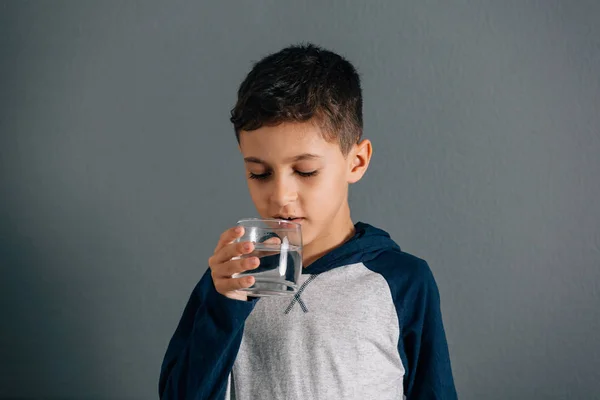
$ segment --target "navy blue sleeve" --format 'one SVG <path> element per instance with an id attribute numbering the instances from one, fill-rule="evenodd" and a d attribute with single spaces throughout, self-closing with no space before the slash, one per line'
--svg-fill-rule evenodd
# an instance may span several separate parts
<path id="1" fill-rule="evenodd" d="M 193 291 L 174 334 L 169 344 L 162 364 L 159 383 L 159 397 L 164 400 L 185 400 L 224 399 L 228 379 L 240 346 L 245 321 L 252 311 L 257 300 L 245 301 L 230 299 L 218 293 L 215 289 L 209 268 Z"/>
<path id="2" fill-rule="evenodd" d="M 405 394 L 408 400 L 419 399 L 436 400 L 457 399 L 453 378 L 449 354 L 442 318 L 439 292 L 431 270 L 425 261 L 419 260 L 418 266 L 411 273 L 403 294 L 398 297 L 399 306 L 400 338 L 399 350 L 404 352 L 408 369 L 404 381 Z"/>
<path id="3" fill-rule="evenodd" d="M 381 273 L 389 284 L 398 317 L 400 334 L 398 349 L 405 371 L 403 384 L 406 400 L 453 400 L 457 399 L 451 367 L 450 358 L 442 318 L 439 292 L 431 270 L 425 261 L 404 252 L 386 252 L 367 265 L 371 270 Z"/>

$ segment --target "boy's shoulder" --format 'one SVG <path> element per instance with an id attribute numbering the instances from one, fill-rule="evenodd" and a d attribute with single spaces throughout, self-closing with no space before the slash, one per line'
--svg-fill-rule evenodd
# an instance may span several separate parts
<path id="1" fill-rule="evenodd" d="M 382 275 L 388 282 L 392 286 L 404 285 L 408 283 L 412 285 L 419 284 L 429 285 L 434 282 L 432 273 L 428 264 L 424 259 L 403 250 L 392 238 L 388 232 L 370 224 L 362 222 L 358 222 L 355 226 L 356 230 L 356 241 L 353 250 L 361 254 L 357 254 L 353 257 L 359 258 L 363 265 L 373 272 Z"/>
<path id="2" fill-rule="evenodd" d="M 394 293 L 405 292 L 410 289 L 425 289 L 436 285 L 431 269 L 427 261 L 413 254 L 404 251 L 399 248 L 391 248 L 384 250 L 371 259 L 363 261 L 363 265 L 372 271 L 381 275 L 385 278 Z"/>

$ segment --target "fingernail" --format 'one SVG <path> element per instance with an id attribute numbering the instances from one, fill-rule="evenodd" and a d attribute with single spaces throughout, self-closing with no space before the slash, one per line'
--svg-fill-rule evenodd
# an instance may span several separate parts
<path id="1" fill-rule="evenodd" d="M 234 231 L 236 233 L 241 233 L 242 229 L 241 227 L 236 227 Z"/>
<path id="2" fill-rule="evenodd" d="M 247 244 L 244 244 L 243 248 L 245 249 L 243 250 L 248 250 L 252 247 L 251 246 L 249 243 L 245 243 Z"/>

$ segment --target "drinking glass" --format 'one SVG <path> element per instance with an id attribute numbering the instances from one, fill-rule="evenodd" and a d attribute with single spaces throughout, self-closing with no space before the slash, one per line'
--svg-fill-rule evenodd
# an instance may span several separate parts
<path id="1" fill-rule="evenodd" d="M 254 243 L 254 251 L 236 258 L 258 257 L 260 263 L 257 268 L 233 275 L 233 277 L 252 276 L 256 279 L 253 286 L 241 290 L 248 292 L 248 295 L 260 297 L 264 296 L 291 295 L 297 292 L 299 279 L 302 271 L 302 245 L 301 224 L 279 219 L 266 219 L 250 218 L 238 221 L 236 225 L 244 227 L 244 234 L 235 241 L 240 242 L 245 242 L 249 241 Z"/>

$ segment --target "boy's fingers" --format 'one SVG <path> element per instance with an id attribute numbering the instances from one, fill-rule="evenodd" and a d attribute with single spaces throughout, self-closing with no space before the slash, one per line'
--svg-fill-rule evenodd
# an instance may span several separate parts
<path id="1" fill-rule="evenodd" d="M 242 289 L 247 288 L 253 285 L 255 281 L 253 276 L 246 276 L 245 277 L 235 278 L 230 278 L 220 279 L 217 284 L 215 281 L 215 286 L 218 292 L 222 293 L 226 293 L 231 292 Z"/>
<path id="2" fill-rule="evenodd" d="M 229 278 L 236 274 L 244 272 L 250 270 L 255 269 L 260 263 L 258 257 L 251 257 L 247 258 L 234 260 L 224 263 L 218 272 L 218 276 Z"/>
<path id="3" fill-rule="evenodd" d="M 244 227 L 238 226 L 229 229 L 222 233 L 216 246 L 214 253 L 216 253 L 222 249 L 225 246 L 232 243 L 235 240 L 240 237 L 244 234 Z"/>
<path id="4" fill-rule="evenodd" d="M 270 244 L 281 244 L 282 241 L 281 240 L 279 237 L 272 237 L 261 243 Z"/>
<path id="5" fill-rule="evenodd" d="M 251 276 L 246 277 L 234 279 L 232 280 L 236 281 L 238 287 L 234 290 L 237 290 L 250 287 L 251 286 L 255 283 L 255 278 Z"/>
<path id="6" fill-rule="evenodd" d="M 230 261 L 234 257 L 236 257 L 252 252 L 254 248 L 253 242 L 240 242 L 238 243 L 232 243 L 227 245 L 222 248 L 211 257 L 212 263 L 216 265 L 224 263 Z"/>
<path id="7" fill-rule="evenodd" d="M 235 243 L 228 246 L 224 248 L 221 252 L 224 253 L 225 261 L 229 261 L 231 258 L 241 256 L 241 255 L 251 253 L 254 249 L 254 244 L 251 242 L 238 242 L 240 243 Z"/>
<path id="8" fill-rule="evenodd" d="M 253 285 L 255 280 L 253 276 L 246 276 L 248 277 L 232 278 L 228 279 L 227 281 L 228 290 L 226 291 L 233 291 L 242 289 L 247 288 Z"/>

